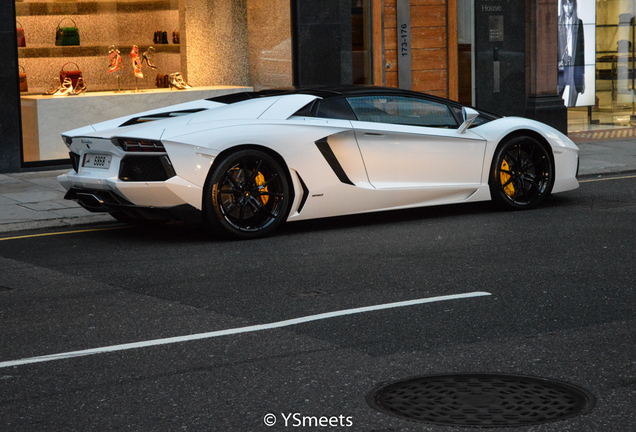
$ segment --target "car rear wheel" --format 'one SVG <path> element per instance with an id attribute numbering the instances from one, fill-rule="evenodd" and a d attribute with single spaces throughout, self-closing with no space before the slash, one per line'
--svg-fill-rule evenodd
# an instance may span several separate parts
<path id="1" fill-rule="evenodd" d="M 242 150 L 227 156 L 214 167 L 206 182 L 203 194 L 203 211 L 205 224 L 216 234 L 239 239 L 248 239 L 260 237 L 270 234 L 286 219 L 292 199 L 287 173 L 275 159 L 266 153 L 256 150 Z"/>
<path id="2" fill-rule="evenodd" d="M 528 209 L 536 207 L 550 194 L 554 183 L 554 165 L 548 149 L 536 139 L 528 136 L 518 136 L 503 142 L 496 151 L 491 170 L 489 183 L 492 199 L 498 206 L 509 209 Z"/>

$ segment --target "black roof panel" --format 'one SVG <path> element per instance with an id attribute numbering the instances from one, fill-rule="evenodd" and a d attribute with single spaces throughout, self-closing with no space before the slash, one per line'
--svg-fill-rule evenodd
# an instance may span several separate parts
<path id="1" fill-rule="evenodd" d="M 323 99 L 338 97 L 359 96 L 367 94 L 372 95 L 384 94 L 391 95 L 400 95 L 424 98 L 457 107 L 458 109 L 465 106 L 457 102 L 436 96 L 413 91 L 389 87 L 361 85 L 327 85 L 325 86 L 306 86 L 271 89 L 266 89 L 255 92 L 242 92 L 206 99 L 211 101 L 229 104 L 246 100 L 277 95 L 298 94 L 307 94 L 317 96 Z M 497 118 L 497 115 L 480 110 L 477 111 L 492 118 Z"/>
<path id="2" fill-rule="evenodd" d="M 376 94 L 381 93 L 394 94 L 415 95 L 424 96 L 420 93 L 394 88 L 375 86 L 349 85 L 335 85 L 333 86 L 318 86 L 296 87 L 273 89 L 266 89 L 255 92 L 254 91 L 235 93 L 207 99 L 208 100 L 223 103 L 233 103 L 245 100 L 263 97 L 288 94 L 309 94 L 324 98 L 338 96 L 347 96 L 365 94 Z M 430 95 L 425 95 L 429 98 L 441 99 Z"/>

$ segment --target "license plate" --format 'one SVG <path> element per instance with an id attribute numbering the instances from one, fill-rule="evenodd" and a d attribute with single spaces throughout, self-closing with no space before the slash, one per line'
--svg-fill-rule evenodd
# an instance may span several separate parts
<path id="1" fill-rule="evenodd" d="M 82 163 L 82 167 L 93 168 L 109 169 L 111 163 L 112 155 L 84 154 L 83 162 Z"/>

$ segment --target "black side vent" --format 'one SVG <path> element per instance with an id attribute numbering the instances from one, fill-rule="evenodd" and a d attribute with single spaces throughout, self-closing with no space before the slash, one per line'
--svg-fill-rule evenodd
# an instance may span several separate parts
<path id="1" fill-rule="evenodd" d="M 303 195 L 301 199 L 301 201 L 298 208 L 298 213 L 302 213 L 301 212 L 307 200 L 309 195 L 309 191 L 307 187 L 299 174 L 297 172 L 298 179 L 300 183 L 303 190 Z"/>
<path id="2" fill-rule="evenodd" d="M 121 127 L 129 126 L 133 125 L 170 118 L 193 114 L 205 110 L 204 108 L 197 109 L 185 110 L 154 114 L 132 118 L 119 126 Z"/>
<path id="3" fill-rule="evenodd" d="M 75 172 L 78 172 L 80 156 L 78 154 L 71 152 L 69 154 L 72 167 Z"/>
<path id="4" fill-rule="evenodd" d="M 341 182 L 347 184 L 354 185 L 354 183 L 349 179 L 327 141 L 327 137 L 325 137 L 315 142 L 315 143 L 325 159 Z"/>
<path id="5" fill-rule="evenodd" d="M 123 158 L 120 165 L 119 179 L 123 181 L 164 181 L 176 175 L 171 163 L 167 156 L 128 156 Z"/>

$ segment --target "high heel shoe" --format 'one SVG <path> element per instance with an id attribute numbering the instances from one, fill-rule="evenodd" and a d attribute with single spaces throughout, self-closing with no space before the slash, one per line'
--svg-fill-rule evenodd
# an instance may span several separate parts
<path id="1" fill-rule="evenodd" d="M 179 72 L 177 72 L 175 77 L 176 81 L 185 89 L 190 89 L 192 88 L 183 78 L 182 74 Z"/>
<path id="2" fill-rule="evenodd" d="M 142 79 L 143 79 L 143 74 L 141 70 L 142 65 L 141 61 L 139 57 L 139 50 L 137 46 L 133 44 L 130 54 L 133 67 L 133 70 L 135 77 Z"/>
<path id="3" fill-rule="evenodd" d="M 121 57 L 120 52 L 113 44 L 109 49 L 109 53 L 110 65 L 108 69 L 108 73 L 111 73 L 123 68 L 122 60 Z"/>
<path id="4" fill-rule="evenodd" d="M 155 51 L 154 47 L 150 46 L 147 51 L 145 51 L 142 55 L 142 63 L 145 63 L 147 67 L 151 68 L 152 69 L 157 69 L 157 67 L 152 61 L 150 57 L 154 55 Z"/>
<path id="5" fill-rule="evenodd" d="M 87 87 L 84 82 L 83 77 L 79 77 L 77 81 L 77 83 L 71 94 L 72 95 L 79 95 L 84 93 L 87 91 Z"/>
<path id="6" fill-rule="evenodd" d="M 52 79 L 50 87 L 44 94 L 47 95 L 53 95 L 61 86 L 61 82 L 60 84 L 59 78 L 56 78 Z"/>
<path id="7" fill-rule="evenodd" d="M 69 95 L 73 91 L 73 87 L 71 78 L 66 77 L 63 82 L 52 94 L 54 96 L 64 96 Z"/>
<path id="8" fill-rule="evenodd" d="M 173 73 L 169 75 L 169 82 L 171 86 L 181 90 L 190 89 L 192 88 L 183 78 L 182 74 L 179 72 L 175 73 Z"/>

